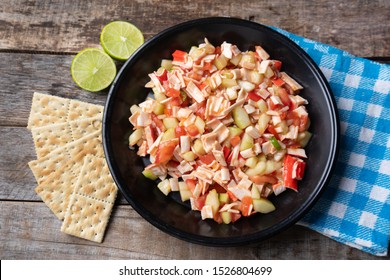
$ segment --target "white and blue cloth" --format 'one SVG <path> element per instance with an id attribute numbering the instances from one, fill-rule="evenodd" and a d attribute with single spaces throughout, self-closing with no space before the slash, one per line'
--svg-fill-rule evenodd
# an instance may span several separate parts
<path id="1" fill-rule="evenodd" d="M 329 184 L 320 199 L 304 218 L 298 223 L 345 244 L 378 256 L 386 256 L 388 252 L 390 233 L 390 98 L 390 66 L 354 56 L 340 49 L 295 35 L 280 29 L 274 28 L 279 32 L 292 40 L 305 50 L 319 67 L 328 81 L 335 97 L 339 113 L 341 134 L 341 141 L 340 152 L 336 167 Z"/>

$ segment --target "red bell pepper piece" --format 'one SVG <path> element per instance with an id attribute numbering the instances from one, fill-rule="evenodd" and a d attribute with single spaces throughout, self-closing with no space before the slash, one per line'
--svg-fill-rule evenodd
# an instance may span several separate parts
<path id="1" fill-rule="evenodd" d="M 261 98 L 261 96 L 260 96 L 253 91 L 250 91 L 248 94 L 248 98 L 256 102 L 260 100 Z"/>
<path id="2" fill-rule="evenodd" d="M 180 136 L 185 136 L 187 134 L 185 128 L 182 126 L 179 125 L 175 127 L 175 136 L 178 138 L 180 138 Z"/>
<path id="3" fill-rule="evenodd" d="M 297 160 L 295 157 L 288 155 L 287 155 L 284 160 L 283 173 L 283 185 L 287 188 L 293 189 L 294 191 L 298 191 L 298 187 L 297 180 L 294 179 L 293 176 L 294 165 Z"/>
<path id="4" fill-rule="evenodd" d="M 190 125 L 186 127 L 186 130 L 189 135 L 193 137 L 197 136 L 199 134 L 199 130 L 197 126 L 193 124 L 190 124 Z"/>
<path id="5" fill-rule="evenodd" d="M 172 88 L 171 89 L 170 87 L 166 89 L 166 95 L 169 97 L 179 97 L 180 95 L 180 90 L 179 90 Z"/>
<path id="6" fill-rule="evenodd" d="M 185 62 L 185 59 L 187 55 L 187 52 L 186 52 L 179 50 L 174 50 L 176 51 L 172 54 L 173 58 L 174 61 Z"/>

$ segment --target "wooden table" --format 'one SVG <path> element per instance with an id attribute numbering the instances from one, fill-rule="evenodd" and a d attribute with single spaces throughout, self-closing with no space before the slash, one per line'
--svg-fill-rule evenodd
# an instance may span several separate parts
<path id="1" fill-rule="evenodd" d="M 390 0 L 354 1 L 325 0 L 315 1 L 296 0 L 248 1 L 243 4 L 236 0 L 194 1 L 178 0 L 94 1 L 38 1 L 28 0 L 12 1 L 0 0 L 0 212 L 0 259 L 7 259 L 381 259 L 339 243 L 303 227 L 295 226 L 255 247 L 213 248 L 196 245 L 179 240 L 160 231 L 141 218 L 122 197 L 118 197 L 103 243 L 98 244 L 60 233 L 61 222 L 50 211 L 34 192 L 36 182 L 26 162 L 36 158 L 30 133 L 26 128 L 32 95 L 35 91 L 104 105 L 108 92 L 90 93 L 79 89 L 72 81 L 69 69 L 74 54 L 86 47 L 98 47 L 100 31 L 104 25 L 113 20 L 124 20 L 132 22 L 140 28 L 148 39 L 163 29 L 186 20 L 209 16 L 232 16 L 282 28 L 294 33 L 341 48 L 355 55 L 389 63 L 390 59 Z"/>

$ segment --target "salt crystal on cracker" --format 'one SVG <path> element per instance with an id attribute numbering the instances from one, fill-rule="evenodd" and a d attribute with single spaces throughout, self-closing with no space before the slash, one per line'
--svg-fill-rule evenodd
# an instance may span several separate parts
<path id="1" fill-rule="evenodd" d="M 95 155 L 87 155 L 84 159 L 84 163 L 76 184 L 73 191 L 61 230 L 62 232 L 97 242 L 102 242 L 103 237 L 117 194 L 117 188 L 112 178 L 106 162 L 104 158 L 93 156 Z"/>

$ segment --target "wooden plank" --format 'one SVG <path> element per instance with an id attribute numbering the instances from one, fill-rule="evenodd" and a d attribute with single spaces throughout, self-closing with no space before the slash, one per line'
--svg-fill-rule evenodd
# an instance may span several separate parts
<path id="1" fill-rule="evenodd" d="M 41 201 L 40 197 L 36 195 L 35 191 L 36 183 L 35 179 L 27 163 L 32 160 L 36 159 L 31 133 L 24 127 L 14 127 L 0 126 L 0 145 L 1 149 L 0 164 L 0 200 L 33 201 Z M 128 204 L 120 193 L 117 200 L 117 204 Z"/>
<path id="2" fill-rule="evenodd" d="M 2 12 L 0 14 L 0 49 L 7 50 L 24 50 L 56 52 L 76 52 L 85 47 L 98 46 L 100 32 L 103 26 L 113 20 L 124 20 L 133 22 L 144 32 L 146 39 L 168 27 L 181 22 L 196 18 L 214 16 L 228 16 L 249 19 L 263 24 L 277 26 L 299 35 L 303 36 L 344 49 L 358 56 L 388 56 L 390 52 L 390 2 L 386 0 L 358 1 L 321 0 L 315 1 L 298 0 L 294 1 L 285 0 L 275 1 L 249 1 L 243 5 L 240 1 L 230 0 L 223 0 L 211 1 L 206 0 L 194 1 L 170 0 L 144 0 L 132 1 L 120 0 L 112 2 L 107 7 L 107 1 L 102 0 L 94 1 L 93 5 L 87 1 L 32 1 L 25 0 L 16 5 L 11 1 L 1 1 Z"/>
<path id="3" fill-rule="evenodd" d="M 7 259 L 204 259 L 208 260 L 221 259 L 381 259 L 346 246 L 305 228 L 296 226 L 256 246 L 228 248 L 212 248 L 198 245 L 176 239 L 155 228 L 143 219 L 129 206 L 115 206 L 103 244 L 95 243 L 64 234 L 60 232 L 61 223 L 42 203 L 26 202 L 9 202 L 1 201 L 0 206 L 0 240 L 1 244 L 0 259 Z"/>
<path id="4" fill-rule="evenodd" d="M 34 91 L 75 99 L 96 104 L 103 105 L 106 99 L 107 91 L 99 93 L 92 93 L 82 90 L 73 82 L 70 72 L 70 67 L 73 56 L 69 55 L 51 55 L 20 53 L 0 53 L 1 68 L 0 83 L 0 124 L 3 126 L 26 126 L 29 113 L 30 112 L 31 102 Z"/>

